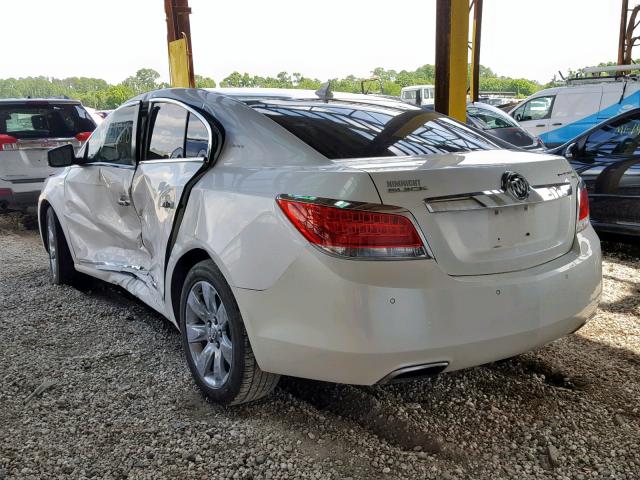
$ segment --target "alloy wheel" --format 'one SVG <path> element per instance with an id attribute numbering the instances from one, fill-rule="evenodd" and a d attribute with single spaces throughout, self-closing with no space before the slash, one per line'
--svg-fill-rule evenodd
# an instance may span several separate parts
<path id="1" fill-rule="evenodd" d="M 47 222 L 47 234 L 49 255 L 51 272 L 52 277 L 55 279 L 57 272 L 57 252 L 55 234 L 55 220 L 52 215 L 48 215 Z"/>
<path id="2" fill-rule="evenodd" d="M 192 359 L 198 373 L 206 385 L 212 388 L 217 389 L 224 386 L 229 376 L 233 359 L 233 347 L 227 313 L 221 297 L 213 285 L 206 281 L 198 281 L 191 288 L 187 297 L 185 326 L 188 345 Z"/>

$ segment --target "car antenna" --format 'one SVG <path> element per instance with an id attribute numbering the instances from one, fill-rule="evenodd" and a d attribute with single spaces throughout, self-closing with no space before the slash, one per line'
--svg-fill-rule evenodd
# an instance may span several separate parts
<path id="1" fill-rule="evenodd" d="M 319 89 L 315 91 L 315 93 L 318 97 L 326 102 L 328 102 L 328 100 L 333 98 L 333 93 L 331 90 L 331 82 L 329 81 L 325 83 L 319 88 Z"/>

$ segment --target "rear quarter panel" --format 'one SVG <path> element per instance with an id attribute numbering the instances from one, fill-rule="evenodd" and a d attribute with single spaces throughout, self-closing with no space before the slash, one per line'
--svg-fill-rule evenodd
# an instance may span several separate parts
<path id="1" fill-rule="evenodd" d="M 170 285 L 175 265 L 184 254 L 196 248 L 207 251 L 232 287 L 256 290 L 269 289 L 308 244 L 284 216 L 276 202 L 277 194 L 307 195 L 364 202 L 380 203 L 380 197 L 369 175 L 365 172 L 335 164 L 301 141 L 273 121 L 234 100 L 222 97 L 217 99 L 212 112 L 225 128 L 225 144 L 217 161 L 192 190 L 167 268 L 167 284 Z"/>

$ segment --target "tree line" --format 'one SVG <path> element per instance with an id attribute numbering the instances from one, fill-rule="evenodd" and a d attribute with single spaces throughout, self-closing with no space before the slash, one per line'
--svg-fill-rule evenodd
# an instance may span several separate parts
<path id="1" fill-rule="evenodd" d="M 84 77 L 72 77 L 61 79 L 43 76 L 33 77 L 0 79 L 0 98 L 49 97 L 64 96 L 81 100 L 84 105 L 99 109 L 113 109 L 137 94 L 170 86 L 159 80 L 160 76 L 158 72 L 149 68 L 144 68 L 117 84 L 110 84 L 103 79 Z M 353 75 L 330 79 L 332 91 L 359 93 L 363 88 L 370 93 L 398 96 L 402 87 L 420 84 L 433 84 L 435 80 L 435 65 L 426 64 L 412 71 L 403 70 L 399 71 L 377 68 L 372 71 L 372 78 L 363 80 Z M 298 73 L 281 72 L 274 77 L 264 77 L 235 71 L 219 82 L 221 87 L 250 87 L 318 89 L 324 82 L 316 78 L 310 78 Z M 480 66 L 480 90 L 487 91 L 513 92 L 520 97 L 527 97 L 544 86 L 536 82 L 528 79 L 499 76 L 488 67 Z M 216 87 L 216 82 L 212 78 L 196 75 L 196 86 L 201 88 Z"/>

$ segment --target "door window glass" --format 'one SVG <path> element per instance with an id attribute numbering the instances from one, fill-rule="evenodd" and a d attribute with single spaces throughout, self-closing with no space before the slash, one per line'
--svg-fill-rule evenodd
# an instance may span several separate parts
<path id="1" fill-rule="evenodd" d="M 116 110 L 106 118 L 104 122 L 96 129 L 87 144 L 87 162 L 93 163 L 102 162 L 126 165 L 135 165 L 135 153 L 133 147 L 134 130 L 137 118 L 138 105 L 131 105 Z"/>
<path id="2" fill-rule="evenodd" d="M 596 89 L 589 89 L 583 92 L 577 93 L 566 92 L 557 96 L 553 104 L 553 116 L 554 120 L 563 120 L 563 121 L 582 118 L 592 114 L 598 111 L 600 104 L 602 90 L 601 87 Z"/>
<path id="3" fill-rule="evenodd" d="M 514 111 L 514 118 L 519 121 L 539 120 L 549 118 L 555 96 L 546 96 L 542 97 L 539 97 L 532 99 Z"/>
<path id="4" fill-rule="evenodd" d="M 209 140 L 209 134 L 207 129 L 203 122 L 194 115 L 189 113 L 186 141 L 186 158 L 203 157 L 207 157 L 207 152 Z"/>
<path id="5" fill-rule="evenodd" d="M 408 100 L 416 100 L 416 90 L 408 90 L 404 92 L 403 93 L 403 99 Z"/>
<path id="6" fill-rule="evenodd" d="M 584 152 L 588 156 L 630 155 L 636 155 L 640 154 L 640 117 L 635 117 L 618 120 L 608 124 L 590 134 L 586 140 Z"/>
<path id="7" fill-rule="evenodd" d="M 187 119 L 188 114 L 187 110 L 178 105 L 167 103 L 160 103 L 153 106 L 151 119 L 152 131 L 146 158 L 150 160 L 176 158 L 185 158 L 184 148 Z"/>

